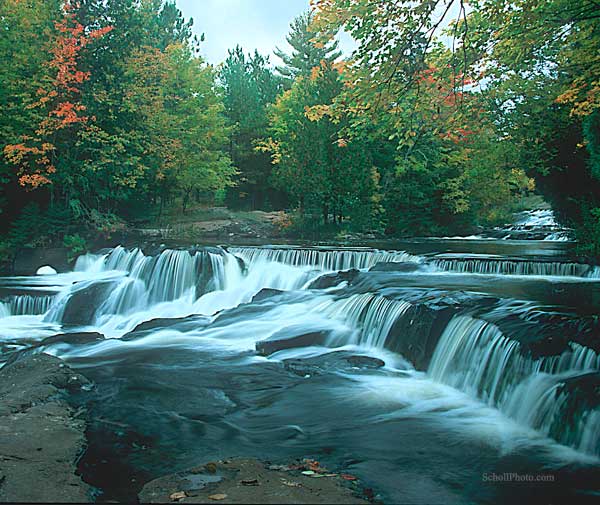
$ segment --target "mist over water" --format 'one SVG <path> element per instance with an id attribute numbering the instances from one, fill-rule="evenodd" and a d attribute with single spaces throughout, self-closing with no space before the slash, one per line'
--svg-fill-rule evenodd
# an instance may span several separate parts
<path id="1" fill-rule="evenodd" d="M 538 502 L 594 499 L 600 470 L 599 326 L 600 282 L 593 266 L 574 262 L 567 246 L 554 245 L 553 254 L 538 242 L 509 242 L 514 254 L 482 252 L 489 239 L 456 240 L 416 242 L 404 250 L 282 247 L 207 247 L 190 250 L 167 249 L 155 255 L 120 247 L 79 257 L 72 272 L 48 276 L 0 279 L 0 345 L 3 361 L 17 351 L 48 352 L 64 359 L 96 383 L 92 391 L 82 391 L 76 400 L 88 409 L 90 446 L 79 467 L 85 479 L 100 489 L 102 499 L 130 499 L 146 480 L 217 458 L 242 455 L 282 461 L 310 455 L 331 466 L 356 474 L 391 503 L 502 503 L 508 500 Z M 516 482 L 514 478 L 490 478 L 506 474 L 553 476 L 551 481 Z"/>

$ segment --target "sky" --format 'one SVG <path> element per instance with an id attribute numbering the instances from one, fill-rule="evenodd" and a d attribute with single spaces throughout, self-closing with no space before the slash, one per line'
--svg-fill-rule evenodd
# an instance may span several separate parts
<path id="1" fill-rule="evenodd" d="M 209 63 L 216 64 L 223 62 L 227 56 L 227 50 L 233 48 L 239 43 L 246 52 L 253 52 L 256 48 L 261 54 L 269 55 L 272 63 L 279 64 L 280 60 L 272 54 L 274 48 L 278 47 L 287 52 L 289 46 L 285 40 L 291 20 L 309 8 L 309 0 L 176 0 L 176 4 L 186 18 L 192 17 L 194 21 L 193 29 L 195 34 L 205 34 L 205 40 L 201 46 L 201 54 Z M 341 48 L 351 52 L 351 41 L 343 39 Z"/>

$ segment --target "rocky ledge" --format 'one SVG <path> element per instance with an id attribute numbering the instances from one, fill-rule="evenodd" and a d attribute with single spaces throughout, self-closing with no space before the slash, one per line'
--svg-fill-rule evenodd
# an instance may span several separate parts
<path id="1" fill-rule="evenodd" d="M 363 490 L 357 478 L 351 475 L 331 473 L 313 460 L 302 460 L 290 465 L 273 465 L 253 459 L 237 458 L 215 462 L 210 462 L 183 472 L 159 478 L 146 484 L 139 495 L 140 503 L 219 503 L 242 504 L 254 503 L 271 504 L 325 504 L 334 503 L 357 504 L 367 504 L 374 498 L 371 489 Z"/>
<path id="2" fill-rule="evenodd" d="M 66 402 L 66 394 L 88 384 L 87 379 L 71 370 L 62 360 L 46 354 L 16 355 L 0 369 L 0 502 L 91 502 L 90 487 L 76 475 L 76 463 L 85 446 L 85 423 Z"/>

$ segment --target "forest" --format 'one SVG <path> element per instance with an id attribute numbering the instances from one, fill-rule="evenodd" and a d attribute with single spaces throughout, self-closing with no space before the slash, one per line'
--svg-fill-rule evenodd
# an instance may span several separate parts
<path id="1" fill-rule="evenodd" d="M 476 228 L 506 223 L 528 195 L 538 194 L 551 205 L 562 224 L 574 228 L 580 253 L 593 258 L 600 253 L 600 5 L 596 0 L 426 0 L 418 2 L 363 0 L 314 0 L 309 11 L 292 21 L 287 39 L 292 51 L 275 50 L 282 64 L 272 64 L 268 56 L 233 46 L 223 64 L 209 66 L 200 55 L 203 38 L 192 34 L 192 24 L 170 0 L 3 0 L 0 4 L 0 153 L 0 210 L 3 253 L 57 241 L 77 248 L 87 232 L 106 233 L 176 208 L 184 213 L 193 202 L 242 209 L 286 210 L 290 235 L 326 234 L 342 228 L 392 237 L 465 234 Z M 342 54 L 335 39 L 341 29 L 351 36 L 357 45 L 353 54 Z"/>

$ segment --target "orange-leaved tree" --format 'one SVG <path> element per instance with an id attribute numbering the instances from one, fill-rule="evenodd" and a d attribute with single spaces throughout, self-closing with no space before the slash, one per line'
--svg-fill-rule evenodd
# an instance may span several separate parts
<path id="1" fill-rule="evenodd" d="M 86 128 L 91 118 L 85 115 L 86 108 L 81 102 L 81 86 L 90 76 L 89 72 L 80 70 L 80 58 L 82 50 L 93 41 L 102 37 L 113 28 L 109 27 L 88 31 L 77 19 L 78 2 L 74 0 L 66 0 L 63 6 L 62 19 L 55 24 L 56 33 L 49 65 L 52 70 L 52 76 L 45 85 L 37 89 L 38 100 L 28 107 L 44 110 L 41 121 L 32 134 L 22 136 L 21 143 L 5 145 L 4 152 L 7 160 L 16 167 L 19 184 L 28 189 L 35 189 L 61 180 L 68 185 L 70 181 L 70 175 L 57 173 L 58 160 L 62 159 L 66 161 L 69 157 L 69 148 L 75 144 L 78 131 L 82 128 Z"/>

